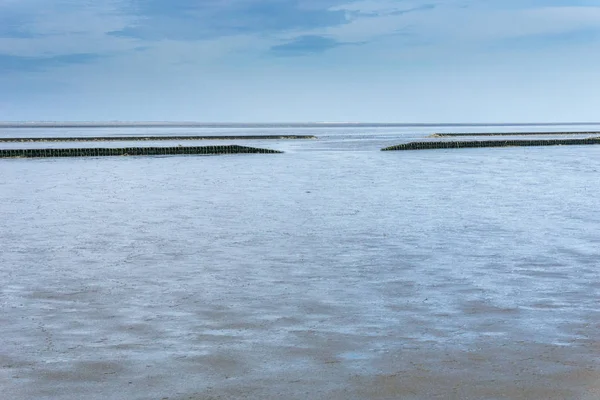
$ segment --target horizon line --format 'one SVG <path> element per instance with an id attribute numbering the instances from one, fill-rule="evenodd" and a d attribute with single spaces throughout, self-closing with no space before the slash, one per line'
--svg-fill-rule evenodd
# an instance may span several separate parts
<path id="1" fill-rule="evenodd" d="M 187 121 L 122 121 L 118 120 L 104 121 L 73 121 L 0 121 L 0 128 L 76 128 L 145 127 L 195 127 L 200 128 L 255 127 L 259 128 L 294 127 L 300 128 L 305 127 L 450 127 L 471 126 L 475 127 L 482 126 L 569 126 L 600 125 L 600 122 L 509 122 L 505 123 L 497 122 L 374 122 L 209 122 Z"/>

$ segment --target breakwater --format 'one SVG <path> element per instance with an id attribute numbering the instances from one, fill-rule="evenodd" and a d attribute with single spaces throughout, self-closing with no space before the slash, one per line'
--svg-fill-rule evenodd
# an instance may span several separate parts
<path id="1" fill-rule="evenodd" d="M 435 133 L 429 136 L 432 137 L 451 137 L 474 136 L 534 136 L 557 135 L 600 135 L 600 131 L 580 131 L 578 132 L 495 132 L 461 133 Z"/>
<path id="2" fill-rule="evenodd" d="M 575 139 L 539 140 L 498 140 L 476 141 L 469 141 L 413 142 L 383 148 L 382 151 L 422 150 L 433 149 L 446 149 L 469 148 L 502 147 L 525 146 L 546 146 L 569 145 L 595 145 L 600 144 L 600 137 L 593 137 L 595 138 Z"/>
<path id="3" fill-rule="evenodd" d="M 275 135 L 221 136 L 187 136 L 113 136 L 91 137 L 6 137 L 0 138 L 0 142 L 84 142 L 107 141 L 148 141 L 203 140 L 285 140 L 308 139 L 315 139 L 316 137 L 312 135 Z"/>
<path id="4" fill-rule="evenodd" d="M 224 146 L 199 146 L 185 147 L 181 146 L 173 147 L 139 147 L 117 148 L 60 148 L 54 149 L 50 148 L 42 149 L 0 149 L 0 158 L 36 158 L 59 157 L 94 157 L 117 156 L 144 156 L 167 155 L 211 155 L 234 154 L 246 154 L 251 153 L 272 154 L 283 153 L 280 151 L 275 150 L 232 145 Z"/>

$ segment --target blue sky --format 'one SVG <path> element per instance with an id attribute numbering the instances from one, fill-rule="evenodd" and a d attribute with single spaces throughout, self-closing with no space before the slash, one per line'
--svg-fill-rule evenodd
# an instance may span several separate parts
<path id="1" fill-rule="evenodd" d="M 357 0 L 0 0 L 0 120 L 174 120 L 251 122 L 302 121 L 407 122 L 510 122 L 600 121 L 600 0 Z"/>

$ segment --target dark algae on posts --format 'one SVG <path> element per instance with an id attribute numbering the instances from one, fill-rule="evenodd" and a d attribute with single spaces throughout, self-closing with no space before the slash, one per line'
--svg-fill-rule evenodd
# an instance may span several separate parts
<path id="1" fill-rule="evenodd" d="M 532 146 L 546 146 L 569 145 L 591 145 L 600 144 L 600 137 L 594 137 L 596 138 L 574 139 L 540 140 L 506 140 L 472 141 L 448 141 L 412 142 L 383 148 L 382 151 L 426 150 L 429 149 L 447 149 L 470 148 L 499 147 Z"/>
<path id="2" fill-rule="evenodd" d="M 166 155 L 213 155 L 254 153 L 271 154 L 277 154 L 283 152 L 275 150 L 249 147 L 234 145 L 228 145 L 224 146 L 203 146 L 185 147 L 181 146 L 173 147 L 139 147 L 117 148 L 67 148 L 45 149 L 4 149 L 0 150 L 0 158 L 25 158 L 58 157 L 92 157 L 115 156 L 143 156 Z"/>

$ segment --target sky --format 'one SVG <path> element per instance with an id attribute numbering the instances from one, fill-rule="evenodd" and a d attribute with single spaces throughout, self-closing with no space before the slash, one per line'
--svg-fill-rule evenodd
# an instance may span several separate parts
<path id="1" fill-rule="evenodd" d="M 461 122 L 600 122 L 600 0 L 169 0 L 0 0 L 0 121 L 189 121 L 212 122 L 401 122 L 412 123 Z"/>

